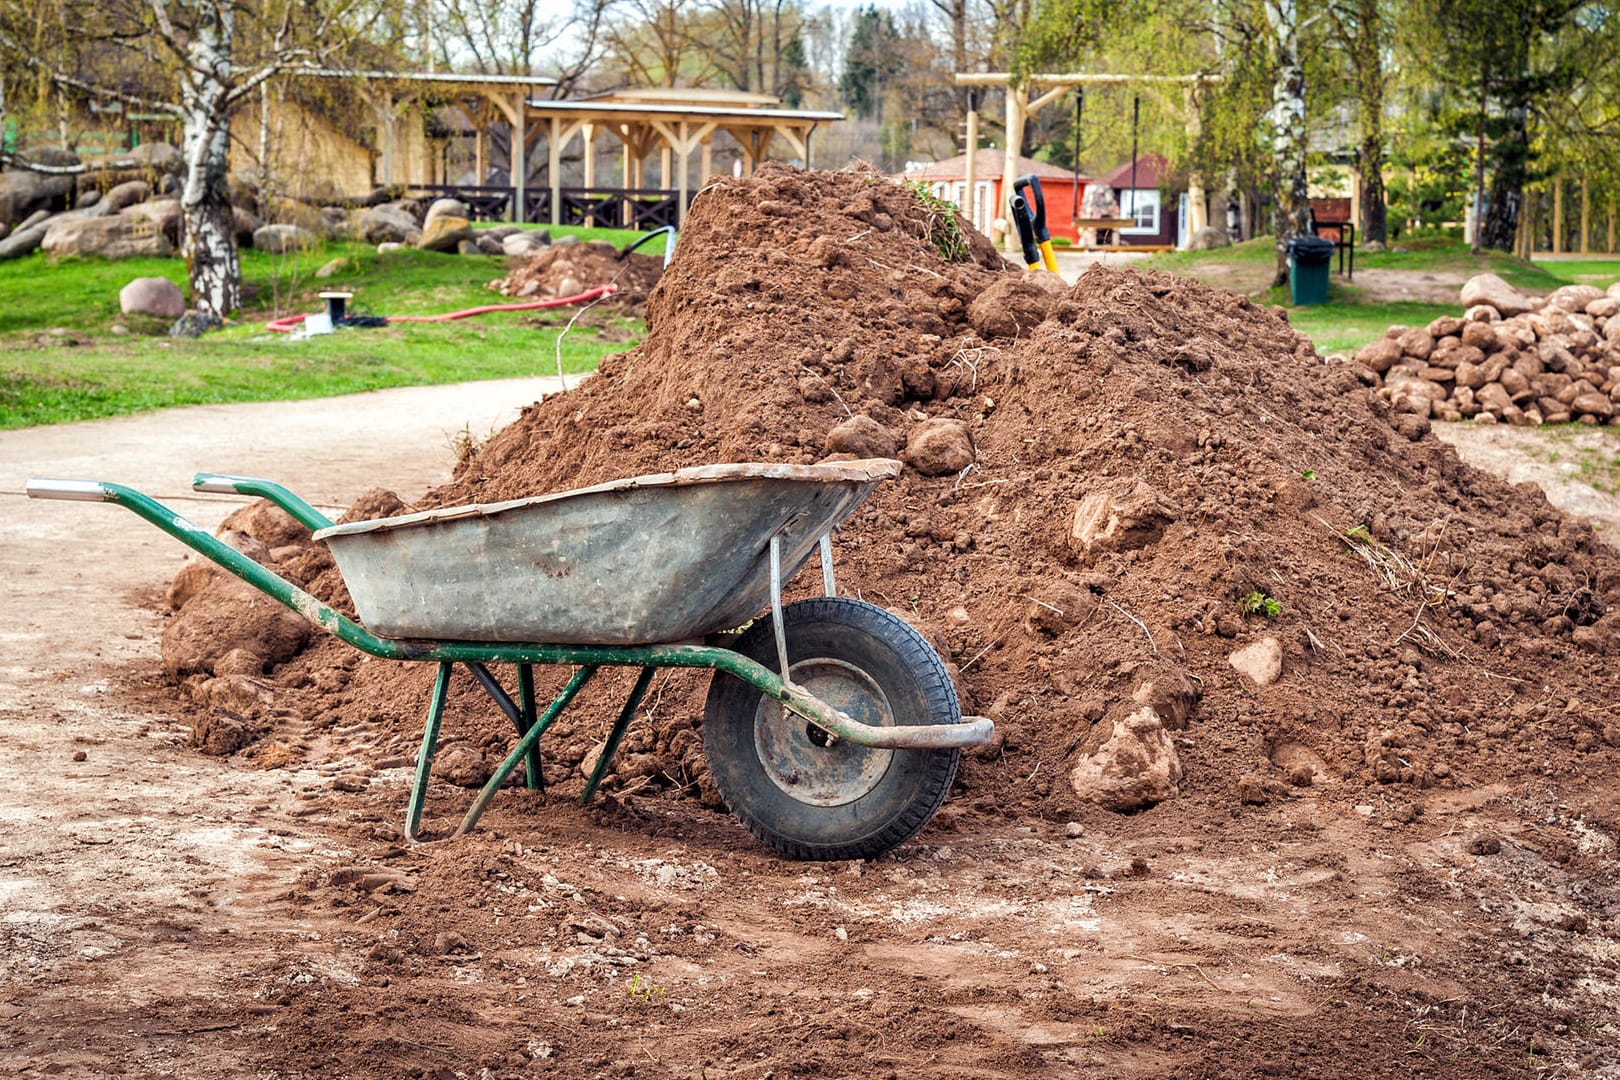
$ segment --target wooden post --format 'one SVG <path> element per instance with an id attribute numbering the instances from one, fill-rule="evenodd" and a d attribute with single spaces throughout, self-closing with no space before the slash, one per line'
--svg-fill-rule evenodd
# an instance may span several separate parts
<path id="1" fill-rule="evenodd" d="M 987 229 L 989 223 L 974 220 L 976 172 L 976 156 L 978 145 L 978 113 L 976 108 L 968 110 L 966 120 L 966 150 L 964 172 L 964 216 L 976 227 L 983 231 Z"/>
<path id="2" fill-rule="evenodd" d="M 1589 177 L 1583 176 L 1581 183 L 1581 203 L 1579 252 L 1584 255 L 1588 253 L 1589 249 L 1590 218 L 1589 213 Z"/>
<path id="3" fill-rule="evenodd" d="M 1564 184 L 1562 176 L 1556 176 L 1554 182 L 1552 249 L 1552 254 L 1562 254 L 1564 250 L 1563 188 Z"/>
<path id="4" fill-rule="evenodd" d="M 561 202 L 560 181 L 561 152 L 560 141 L 562 118 L 553 116 L 550 121 L 548 137 L 548 168 L 550 184 L 550 225 L 560 225 L 560 206 Z"/>
<path id="5" fill-rule="evenodd" d="M 512 222 L 523 223 L 526 219 L 526 185 L 528 164 L 526 119 L 527 105 L 527 94 L 519 92 L 516 96 L 511 142 L 511 177 L 514 187 L 514 204 L 512 210 Z"/>
<path id="6" fill-rule="evenodd" d="M 689 195 L 689 167 L 690 141 L 689 122 L 683 119 L 679 125 L 679 138 L 677 174 L 678 184 L 677 224 L 684 228 L 686 211 Z"/>
<path id="7" fill-rule="evenodd" d="M 1015 86 L 1010 83 L 1006 86 L 1004 167 L 1000 195 L 993 208 L 992 220 L 999 217 L 1007 221 L 1007 226 L 1000 237 L 996 237 L 993 228 L 990 238 L 999 241 L 1003 248 L 1010 251 L 1018 248 L 1017 230 L 1012 227 L 1010 211 L 1005 204 L 1013 193 L 1013 186 L 1018 174 L 1018 164 L 1027 109 L 1028 86 Z"/>

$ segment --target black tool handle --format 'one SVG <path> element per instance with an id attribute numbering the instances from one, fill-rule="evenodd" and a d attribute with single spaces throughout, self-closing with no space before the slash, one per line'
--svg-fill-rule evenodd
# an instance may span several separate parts
<path id="1" fill-rule="evenodd" d="M 1032 268 L 1041 264 L 1042 260 L 1035 238 L 1031 214 L 1026 200 L 1020 194 L 1014 194 L 1010 200 L 1011 215 L 1018 233 L 1026 264 Z"/>
<path id="2" fill-rule="evenodd" d="M 1032 225 L 1034 237 L 1037 243 L 1050 240 L 1050 235 L 1047 227 L 1042 188 L 1039 178 L 1034 174 L 1027 174 L 1016 179 L 1014 183 L 1014 191 L 1026 198 L 1026 205 L 1033 203 Z"/>

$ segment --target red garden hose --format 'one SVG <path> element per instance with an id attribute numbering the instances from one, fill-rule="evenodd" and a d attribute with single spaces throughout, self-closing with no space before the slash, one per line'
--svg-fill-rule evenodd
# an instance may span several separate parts
<path id="1" fill-rule="evenodd" d="M 570 305 L 589 301 L 619 291 L 618 286 L 609 284 L 573 296 L 511 304 L 482 306 L 444 314 L 421 316 L 387 316 L 388 322 L 446 322 L 494 312 L 520 311 Z M 306 318 L 305 313 L 281 318 L 267 323 L 267 329 L 273 332 L 289 332 Z"/>

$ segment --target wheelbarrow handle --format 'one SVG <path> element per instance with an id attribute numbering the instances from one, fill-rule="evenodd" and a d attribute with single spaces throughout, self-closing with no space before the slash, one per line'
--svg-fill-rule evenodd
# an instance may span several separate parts
<path id="1" fill-rule="evenodd" d="M 335 523 L 304 500 L 281 485 L 261 478 L 223 474 L 196 473 L 192 482 L 193 489 L 200 492 L 254 496 L 268 499 L 313 532 L 330 527 Z"/>
<path id="2" fill-rule="evenodd" d="M 29 480 L 24 488 L 28 498 L 70 501 L 93 501 L 98 502 L 113 501 L 113 497 L 101 482 L 81 480 L 33 478 Z"/>

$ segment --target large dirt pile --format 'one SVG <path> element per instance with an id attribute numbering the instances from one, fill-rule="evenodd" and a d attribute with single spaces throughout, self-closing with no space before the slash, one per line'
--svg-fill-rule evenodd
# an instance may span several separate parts
<path id="1" fill-rule="evenodd" d="M 1007 267 L 976 233 L 968 263 L 944 261 L 929 236 L 941 226 L 908 191 L 867 170 L 806 174 L 772 166 L 755 178 L 716 184 L 695 201 L 674 262 L 649 300 L 646 344 L 609 360 L 580 389 L 539 402 L 463 461 L 454 482 L 419 499 L 416 507 L 499 500 L 711 461 L 819 461 L 832 454 L 897 454 L 911 465 L 854 515 L 835 543 L 843 587 L 901 612 L 932 636 L 955 669 L 967 708 L 994 716 L 1004 739 L 968 763 L 962 781 L 978 807 L 1062 815 L 1086 800 L 1124 810 L 1179 796 L 1181 805 L 1263 803 L 1296 785 L 1443 784 L 1575 771 L 1620 742 L 1614 654 L 1620 650 L 1620 557 L 1533 490 L 1515 490 L 1462 464 L 1417 415 L 1395 413 L 1349 369 L 1329 370 L 1280 313 L 1176 277 L 1093 268 L 1073 287 Z M 267 760 L 296 756 L 310 728 L 335 730 L 376 755 L 408 755 L 418 735 L 432 671 L 368 660 L 327 641 L 277 669 L 281 701 L 300 701 L 301 723 L 260 715 Z M 618 783 L 709 792 L 699 752 L 700 679 L 662 675 L 623 754 Z M 471 783 L 510 736 L 466 685 L 458 688 L 473 714 L 446 723 L 464 736 L 441 771 Z M 553 778 L 574 769 L 610 723 L 617 703 L 604 693 L 546 739 Z M 322 594 L 343 597 L 324 551 L 285 553 L 278 565 Z M 207 701 L 207 672 L 190 676 L 194 699 Z"/>

